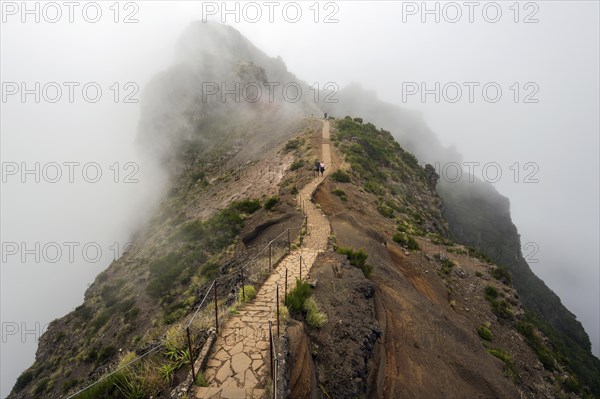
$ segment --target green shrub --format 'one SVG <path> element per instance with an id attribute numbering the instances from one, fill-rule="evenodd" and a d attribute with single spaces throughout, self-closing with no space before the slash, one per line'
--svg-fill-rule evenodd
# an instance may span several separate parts
<path id="1" fill-rule="evenodd" d="M 128 320 L 130 321 L 136 318 L 138 315 L 140 311 L 141 310 L 137 307 L 133 307 L 127 311 L 124 315 L 126 320 Z"/>
<path id="2" fill-rule="evenodd" d="M 359 117 L 355 117 L 353 120 L 358 123 L 362 124 L 363 123 L 363 119 Z"/>
<path id="3" fill-rule="evenodd" d="M 218 275 L 219 271 L 219 265 L 215 263 L 211 262 L 208 262 L 203 265 L 201 269 L 200 274 L 208 279 L 213 279 Z"/>
<path id="4" fill-rule="evenodd" d="M 177 368 L 175 364 L 171 362 L 164 364 L 159 368 L 159 372 L 163 380 L 167 385 L 171 384 L 174 378 L 175 372 Z"/>
<path id="5" fill-rule="evenodd" d="M 351 179 L 350 175 L 346 172 L 340 169 L 332 173 L 331 176 L 334 181 L 342 183 L 348 183 L 352 180 Z"/>
<path id="6" fill-rule="evenodd" d="M 342 190 L 337 188 L 332 190 L 332 193 L 337 196 L 340 197 L 341 200 L 345 202 L 348 200 L 347 196 L 344 190 Z"/>
<path id="7" fill-rule="evenodd" d="M 81 393 L 75 396 L 74 399 L 86 399 L 109 398 L 113 398 L 115 399 L 124 397 L 119 393 L 117 388 L 117 384 L 125 377 L 122 371 L 104 379 L 98 383 L 87 389 Z"/>
<path id="8" fill-rule="evenodd" d="M 495 299 L 499 296 L 499 292 L 495 287 L 488 285 L 487 285 L 484 290 L 485 297 L 489 302 L 491 299 Z"/>
<path id="9" fill-rule="evenodd" d="M 562 384 L 566 391 L 574 393 L 578 393 L 581 389 L 581 385 L 576 377 L 572 375 L 569 375 L 563 379 Z"/>
<path id="10" fill-rule="evenodd" d="M 379 196 L 383 195 L 385 192 L 384 186 L 373 180 L 367 180 L 364 185 L 364 189 L 368 192 Z"/>
<path id="11" fill-rule="evenodd" d="M 368 258 L 368 254 L 362 248 L 356 251 L 352 248 L 342 247 L 338 247 L 335 251 L 346 256 L 350 263 L 354 266 L 360 268 L 364 276 L 368 278 L 372 275 L 374 268 L 372 265 L 366 265 L 366 259 Z"/>
<path id="12" fill-rule="evenodd" d="M 240 212 L 248 214 L 252 214 L 257 211 L 261 207 L 260 202 L 258 199 L 247 199 L 245 200 L 233 202 L 232 207 Z"/>
<path id="13" fill-rule="evenodd" d="M 306 319 L 308 325 L 314 328 L 320 328 L 326 323 L 327 319 L 326 315 L 320 311 L 316 302 L 313 298 L 308 298 L 304 304 L 304 308 L 307 314 Z"/>
<path id="14" fill-rule="evenodd" d="M 499 317 L 503 319 L 512 319 L 513 315 L 512 309 L 510 305 L 506 300 L 502 299 L 497 299 L 500 297 L 500 293 L 494 286 L 487 285 L 484 290 L 485 299 L 489 301 L 491 305 L 493 312 Z"/>
<path id="15" fill-rule="evenodd" d="M 207 381 L 205 377 L 203 372 L 199 372 L 196 378 L 195 384 L 198 386 L 203 387 L 207 387 L 209 386 Z"/>
<path id="16" fill-rule="evenodd" d="M 103 364 L 117 353 L 117 349 L 112 345 L 107 345 L 109 346 L 102 347 L 98 353 L 96 361 L 96 363 L 100 365 Z"/>
<path id="17" fill-rule="evenodd" d="M 110 318 L 110 312 L 107 310 L 102 310 L 90 323 L 91 331 L 96 332 L 102 328 Z"/>
<path id="18" fill-rule="evenodd" d="M 32 371 L 28 370 L 24 372 L 18 377 L 16 382 L 13 388 L 14 392 L 18 392 L 20 391 L 32 381 L 34 376 Z"/>
<path id="19" fill-rule="evenodd" d="M 117 303 L 116 308 L 119 312 L 124 313 L 128 312 L 131 308 L 132 309 L 136 302 L 134 298 L 130 298 L 124 300 Z"/>
<path id="20" fill-rule="evenodd" d="M 442 265 L 441 272 L 442 273 L 446 275 L 448 275 L 451 271 L 455 264 L 453 261 L 447 258 L 444 258 L 441 262 Z"/>
<path id="21" fill-rule="evenodd" d="M 377 208 L 378 212 L 383 216 L 389 218 L 394 218 L 394 210 L 388 206 L 384 205 L 378 205 Z"/>
<path id="22" fill-rule="evenodd" d="M 256 298 L 257 294 L 255 287 L 252 285 L 244 285 L 244 290 L 240 289 L 238 295 L 239 302 L 242 303 L 251 301 Z"/>
<path id="23" fill-rule="evenodd" d="M 66 380 L 65 380 L 62 385 L 62 390 L 63 394 L 66 394 L 80 382 L 79 379 L 74 378 L 70 378 Z"/>
<path id="24" fill-rule="evenodd" d="M 126 399 L 144 399 L 149 396 L 143 380 L 142 380 L 136 376 L 131 376 L 127 373 L 123 373 L 122 377 L 115 384 L 117 388 Z"/>
<path id="25" fill-rule="evenodd" d="M 505 376 L 511 379 L 513 382 L 518 383 L 521 379 L 520 375 L 519 375 L 517 367 L 513 360 L 511 355 L 503 349 L 499 348 L 495 348 L 487 350 L 492 355 L 496 357 L 504 362 L 504 367 L 503 371 Z"/>
<path id="26" fill-rule="evenodd" d="M 495 300 L 491 302 L 493 312 L 498 316 L 504 319 L 510 319 L 514 316 L 513 315 L 512 309 L 510 305 L 506 300 L 502 299 L 503 300 Z"/>
<path id="27" fill-rule="evenodd" d="M 285 323 L 286 322 L 289 320 L 289 312 L 288 308 L 284 305 L 279 307 L 280 317 L 281 321 Z"/>
<path id="28" fill-rule="evenodd" d="M 538 351 L 537 352 L 538 358 L 546 370 L 552 371 L 556 369 L 556 363 L 555 359 L 548 349 L 547 348 L 543 348 Z"/>
<path id="29" fill-rule="evenodd" d="M 151 296 L 158 299 L 165 295 L 172 287 L 175 283 L 178 277 L 186 267 L 185 263 L 182 262 L 181 255 L 175 252 L 171 252 L 166 255 L 150 263 L 149 268 L 152 276 L 152 280 L 148 284 L 146 288 L 147 293 Z"/>
<path id="30" fill-rule="evenodd" d="M 506 267 L 500 266 L 498 266 L 493 269 L 491 275 L 505 285 L 511 285 L 512 283 L 512 278 L 510 273 Z"/>
<path id="31" fill-rule="evenodd" d="M 302 159 L 298 159 L 300 160 L 296 160 L 291 164 L 290 169 L 290 171 L 294 171 L 300 169 L 303 165 L 304 167 L 304 160 Z"/>
<path id="32" fill-rule="evenodd" d="M 312 293 L 312 289 L 308 283 L 297 279 L 295 288 L 289 292 L 285 301 L 285 304 L 288 309 L 293 312 L 299 312 L 303 310 L 305 301 L 309 298 Z"/>
<path id="33" fill-rule="evenodd" d="M 50 380 L 49 377 L 45 377 L 38 381 L 36 385 L 35 386 L 33 393 L 37 395 L 38 395 L 46 391 L 47 386 Z"/>
<path id="34" fill-rule="evenodd" d="M 496 357 L 505 362 L 510 361 L 512 358 L 509 353 L 504 350 L 505 349 L 497 348 L 491 348 L 493 349 L 488 349 L 488 352 L 492 355 Z"/>
<path id="35" fill-rule="evenodd" d="M 545 368 L 551 371 L 556 369 L 555 359 L 550 350 L 547 348 L 538 332 L 536 330 L 535 326 L 531 323 L 520 319 L 516 324 L 517 330 L 525 337 L 528 344 L 537 354 L 538 358 Z"/>
<path id="36" fill-rule="evenodd" d="M 302 145 L 303 141 L 302 139 L 298 138 L 294 139 L 292 139 L 287 142 L 284 148 L 284 152 L 286 152 L 286 153 L 297 149 Z"/>
<path id="37" fill-rule="evenodd" d="M 88 321 L 92 319 L 93 313 L 91 308 L 85 305 L 79 305 L 75 310 L 75 315 L 84 321 Z"/>
<path id="38" fill-rule="evenodd" d="M 418 250 L 421 248 L 420 247 L 417 241 L 411 236 L 401 232 L 399 232 L 394 235 L 392 239 L 396 242 L 410 250 Z"/>
<path id="39" fill-rule="evenodd" d="M 275 196 L 273 197 L 271 197 L 265 202 L 264 207 L 265 209 L 270 211 L 274 209 L 277 205 L 279 202 L 279 197 Z"/>
<path id="40" fill-rule="evenodd" d="M 484 325 L 479 325 L 481 326 L 477 327 L 477 331 L 480 337 L 485 340 L 490 341 L 493 339 L 493 335 L 491 331 L 488 327 Z"/>

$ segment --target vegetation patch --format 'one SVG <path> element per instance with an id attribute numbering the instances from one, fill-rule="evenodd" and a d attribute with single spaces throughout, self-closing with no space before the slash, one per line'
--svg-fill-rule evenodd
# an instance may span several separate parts
<path id="1" fill-rule="evenodd" d="M 390 207 L 384 204 L 381 204 L 377 206 L 377 208 L 378 212 L 383 216 L 389 218 L 394 218 L 394 210 Z"/>
<path id="2" fill-rule="evenodd" d="M 340 198 L 341 200 L 345 202 L 349 200 L 348 199 L 345 191 L 337 188 L 332 190 L 332 193 Z"/>
<path id="3" fill-rule="evenodd" d="M 484 294 L 485 298 L 491 304 L 492 310 L 500 319 L 513 319 L 513 314 L 512 308 L 510 305 L 505 299 L 501 299 L 499 291 L 493 286 L 487 285 L 484 290 Z"/>
<path id="4" fill-rule="evenodd" d="M 537 354 L 538 358 L 545 368 L 551 371 L 555 370 L 556 366 L 553 354 L 551 352 L 543 342 L 542 338 L 533 324 L 525 320 L 519 320 L 516 325 L 518 331 L 525 337 L 528 344 Z"/>
<path id="5" fill-rule="evenodd" d="M 306 312 L 306 320 L 309 326 L 316 328 L 320 328 L 326 323 L 327 319 L 326 315 L 321 311 L 320 311 L 316 301 L 312 298 L 308 298 L 304 304 L 304 309 Z"/>
<path id="6" fill-rule="evenodd" d="M 518 372 L 517 366 L 513 360 L 511 355 L 502 348 L 492 348 L 487 351 L 492 355 L 496 357 L 504 362 L 504 367 L 503 371 L 505 376 L 511 379 L 515 383 L 519 382 L 521 378 Z"/>
<path id="7" fill-rule="evenodd" d="M 257 294 L 255 287 L 252 285 L 244 285 L 243 290 L 241 289 L 239 290 L 238 297 L 238 301 L 241 303 L 249 302 L 256 298 Z"/>
<path id="8" fill-rule="evenodd" d="M 296 160 L 291 164 L 290 169 L 290 171 L 294 171 L 299 169 L 303 167 L 305 164 L 304 160 L 302 159 L 298 159 L 300 160 Z"/>
<path id="9" fill-rule="evenodd" d="M 295 288 L 289 292 L 285 301 L 285 309 L 285 318 L 289 312 L 304 313 L 306 317 L 306 321 L 309 326 L 315 328 L 321 328 L 326 323 L 327 319 L 326 315 L 320 310 L 318 305 L 314 298 L 311 298 L 312 293 L 312 289 L 308 283 L 297 279 Z"/>
<path id="10" fill-rule="evenodd" d="M 308 283 L 297 278 L 295 288 L 290 291 L 287 296 L 285 303 L 286 307 L 292 312 L 301 312 L 304 308 L 304 304 L 306 300 L 310 297 L 312 293 L 312 289 Z"/>
<path id="11" fill-rule="evenodd" d="M 205 376 L 203 372 L 199 372 L 196 378 L 195 384 L 198 386 L 203 387 L 207 387 L 209 386 Z"/>
<path id="12" fill-rule="evenodd" d="M 247 200 L 237 201 L 232 203 L 231 207 L 236 210 L 242 213 L 248 214 L 252 214 L 257 211 L 261 208 L 260 201 L 257 199 L 245 199 Z"/>
<path id="13" fill-rule="evenodd" d="M 493 339 L 493 335 L 489 325 L 487 322 L 486 324 L 478 326 L 477 331 L 480 337 L 485 340 L 490 341 Z"/>
<path id="14" fill-rule="evenodd" d="M 419 250 L 420 248 L 419 244 L 418 243 L 412 236 L 402 232 L 398 232 L 400 233 L 396 233 L 393 237 L 393 240 L 402 246 L 410 250 Z"/>
<path id="15" fill-rule="evenodd" d="M 355 251 L 353 248 L 341 247 L 337 247 L 335 252 L 345 255 L 351 264 L 356 267 L 360 268 L 364 276 L 368 278 L 372 275 L 374 268 L 372 265 L 366 264 L 366 262 L 368 255 L 364 249 L 360 249 Z"/>
<path id="16" fill-rule="evenodd" d="M 351 181 L 351 177 L 348 173 L 343 170 L 339 169 L 340 170 L 337 170 L 331 174 L 331 177 L 334 181 L 342 183 L 348 183 Z"/>
<path id="17" fill-rule="evenodd" d="M 275 197 L 271 197 L 265 202 L 264 207 L 266 210 L 271 211 L 275 209 L 279 202 L 279 197 L 277 196 L 273 196 Z"/>
<path id="18" fill-rule="evenodd" d="M 506 267 L 501 266 L 498 266 L 494 267 L 491 274 L 495 278 L 503 284 L 507 285 L 511 285 L 512 283 L 512 277 L 509 271 Z"/>
<path id="19" fill-rule="evenodd" d="M 288 153 L 289 152 L 296 150 L 301 147 L 304 142 L 304 139 L 300 138 L 296 138 L 289 140 L 286 144 L 284 148 L 284 152 Z"/>

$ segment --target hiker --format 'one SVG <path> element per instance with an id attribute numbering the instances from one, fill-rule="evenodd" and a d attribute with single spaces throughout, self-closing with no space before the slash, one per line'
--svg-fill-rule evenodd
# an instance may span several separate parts
<path id="1" fill-rule="evenodd" d="M 320 168 L 320 164 L 321 164 L 317 159 L 315 162 L 315 168 L 316 176 L 320 175 L 319 174 Z"/>
<path id="2" fill-rule="evenodd" d="M 321 176 L 323 176 L 325 168 L 325 165 L 322 161 L 320 164 L 320 169 L 319 167 L 321 174 Z"/>

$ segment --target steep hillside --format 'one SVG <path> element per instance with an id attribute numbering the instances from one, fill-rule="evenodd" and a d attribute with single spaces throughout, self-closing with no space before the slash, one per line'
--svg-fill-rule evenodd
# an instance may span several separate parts
<path id="1" fill-rule="evenodd" d="M 573 389 L 582 392 L 591 392 L 600 398 L 600 360 L 592 354 L 589 338 L 580 322 L 561 302 L 557 295 L 550 289 L 531 270 L 521 252 L 520 236 L 511 219 L 508 200 L 499 194 L 490 184 L 465 174 L 459 183 L 452 183 L 441 180 L 436 188 L 444 202 L 444 212 L 452 238 L 458 242 L 478 250 L 498 264 L 507 267 L 514 276 L 514 283 L 532 322 L 547 334 L 557 354 L 577 377 Z M 399 143 L 416 156 L 421 163 L 443 164 L 450 162 L 462 163 L 462 157 L 454 148 L 444 148 L 435 135 L 427 126 L 421 116 L 380 100 L 374 94 L 355 84 L 340 91 L 338 104 L 326 104 L 326 110 L 333 115 L 359 115 L 385 129 L 390 130 Z"/>
<path id="2" fill-rule="evenodd" d="M 458 182 L 455 186 L 448 183 L 438 185 L 438 190 L 444 199 L 445 215 L 449 222 L 452 237 L 459 242 L 468 243 L 485 253 L 497 263 L 507 267 L 513 276 L 513 282 L 528 313 L 527 320 L 535 325 L 549 337 L 557 357 L 566 365 L 576 377 L 573 390 L 581 392 L 593 392 L 596 396 L 600 396 L 600 360 L 591 354 L 591 346 L 589 338 L 580 322 L 564 306 L 559 297 L 546 286 L 544 282 L 531 271 L 520 250 L 521 246 L 519 234 L 510 217 L 509 201 L 494 190 L 490 185 L 479 182 L 473 185 Z"/>
<path id="3" fill-rule="evenodd" d="M 435 176 L 417 164 L 412 155 L 401 149 L 388 132 L 347 118 L 338 122 L 333 139 L 340 157 L 340 171 L 321 187 L 314 198 L 329 217 L 337 251 L 348 255 L 350 262 L 361 266 L 372 282 L 372 289 L 360 288 L 358 296 L 345 303 L 346 292 L 353 292 L 353 287 L 366 285 L 354 281 L 367 278 L 346 273 L 342 262 L 329 258 L 311 272 L 320 278 L 314 294 L 329 320 L 321 330 L 307 328 L 310 345 L 314 345 L 313 354 L 316 383 L 323 396 L 346 397 L 338 392 L 347 392 L 362 397 L 557 397 L 567 397 L 564 386 L 572 381 L 559 363 L 543 366 L 531 340 L 546 351 L 547 338 L 527 321 L 516 290 L 511 286 L 510 274 L 447 238 L 440 199 L 435 192 Z M 378 326 L 361 331 L 352 314 L 363 305 L 357 304 L 365 301 L 371 305 Z M 353 342 L 364 342 L 353 361 L 365 365 L 365 372 L 357 374 L 351 359 L 329 355 L 350 349 Z M 322 281 L 333 261 L 340 273 Z M 358 318 L 368 320 L 369 310 Z M 369 344 L 376 333 L 376 345 Z M 342 298 L 331 292 L 332 285 Z M 364 249 L 364 256 L 354 256 Z"/>

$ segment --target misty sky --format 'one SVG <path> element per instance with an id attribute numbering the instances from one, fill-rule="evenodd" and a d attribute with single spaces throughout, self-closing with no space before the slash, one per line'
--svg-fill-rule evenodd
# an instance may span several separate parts
<path id="1" fill-rule="evenodd" d="M 291 72 L 309 84 L 334 82 L 340 88 L 353 82 L 375 91 L 381 100 L 419 111 L 445 146 L 454 145 L 467 162 L 479 162 L 474 175 L 495 180 L 495 173 L 482 175 L 483 164 L 499 165 L 502 175 L 495 184 L 500 193 L 510 198 L 512 214 L 524 243 L 532 243 L 522 250 L 535 273 L 553 289 L 584 324 L 597 356 L 600 350 L 599 193 L 599 2 L 530 1 L 528 8 L 511 9 L 513 2 L 497 2 L 502 14 L 494 24 L 496 8 L 483 1 L 469 20 L 469 9 L 458 2 L 462 17 L 455 23 L 457 9 L 442 3 L 427 3 L 440 9 L 439 23 L 433 14 L 422 15 L 418 2 L 320 2 L 317 24 L 311 2 L 301 3 L 302 16 L 296 24 L 284 20 L 280 7 L 274 11 L 274 23 L 268 22 L 268 9 L 258 2 L 264 14 L 259 22 L 236 22 L 231 14 L 225 20 L 270 56 L 281 56 Z M 73 23 L 68 22 L 68 9 L 62 8 L 62 20 L 49 24 L 56 11 L 48 8 L 38 24 L 31 15 L 23 24 L 20 13 L 2 1 L 1 50 L 1 151 L 3 171 L 1 223 L 3 254 L 1 273 L 1 395 L 6 397 L 18 374 L 32 363 L 38 335 L 47 323 L 78 306 L 89 283 L 129 241 L 131 232 L 144 220 L 159 194 L 164 177 L 136 154 L 134 144 L 140 104 L 124 101 L 140 99 L 147 80 L 173 63 L 176 39 L 191 21 L 202 19 L 202 2 L 141 2 L 119 9 L 118 22 L 111 2 L 101 3 L 102 17 L 96 24 L 85 21 L 80 9 L 75 9 Z M 22 103 L 20 94 L 6 95 L 21 84 L 58 82 L 64 95 L 56 104 L 42 100 L 36 104 L 32 93 Z M 23 241 L 32 249 L 37 242 L 49 249 L 38 264 L 33 256 L 7 255 L 5 249 Z M 10 168 L 23 162 L 32 168 L 38 162 L 48 178 L 36 183 L 33 175 L 9 174 Z M 434 95 L 407 94 L 410 87 L 433 89 L 440 83 L 440 101 L 436 103 Z M 482 93 L 485 86 L 503 90 L 498 102 L 493 102 L 493 92 Z M 71 104 L 64 81 L 77 83 Z M 61 166 L 62 178 L 55 183 L 48 182 L 55 176 L 53 162 Z M 57 243 L 64 252 L 54 264 L 55 248 L 48 243 Z M 73 183 L 69 182 L 66 162 L 74 162 Z M 73 263 L 63 242 L 74 242 Z M 91 103 L 95 86 L 103 91 L 97 102 Z M 463 89 L 461 100 L 454 102 L 456 85 Z M 465 82 L 475 85 L 472 103 Z M 125 18 L 138 19 L 138 23 L 122 23 Z M 82 87 L 88 83 L 91 88 L 84 97 Z M 50 85 L 45 98 L 55 97 Z M 210 20 L 221 20 L 221 9 Z M 94 249 L 103 251 L 96 261 Z M 339 22 L 324 23 L 326 16 Z M 95 183 L 97 169 L 103 174 Z"/>

